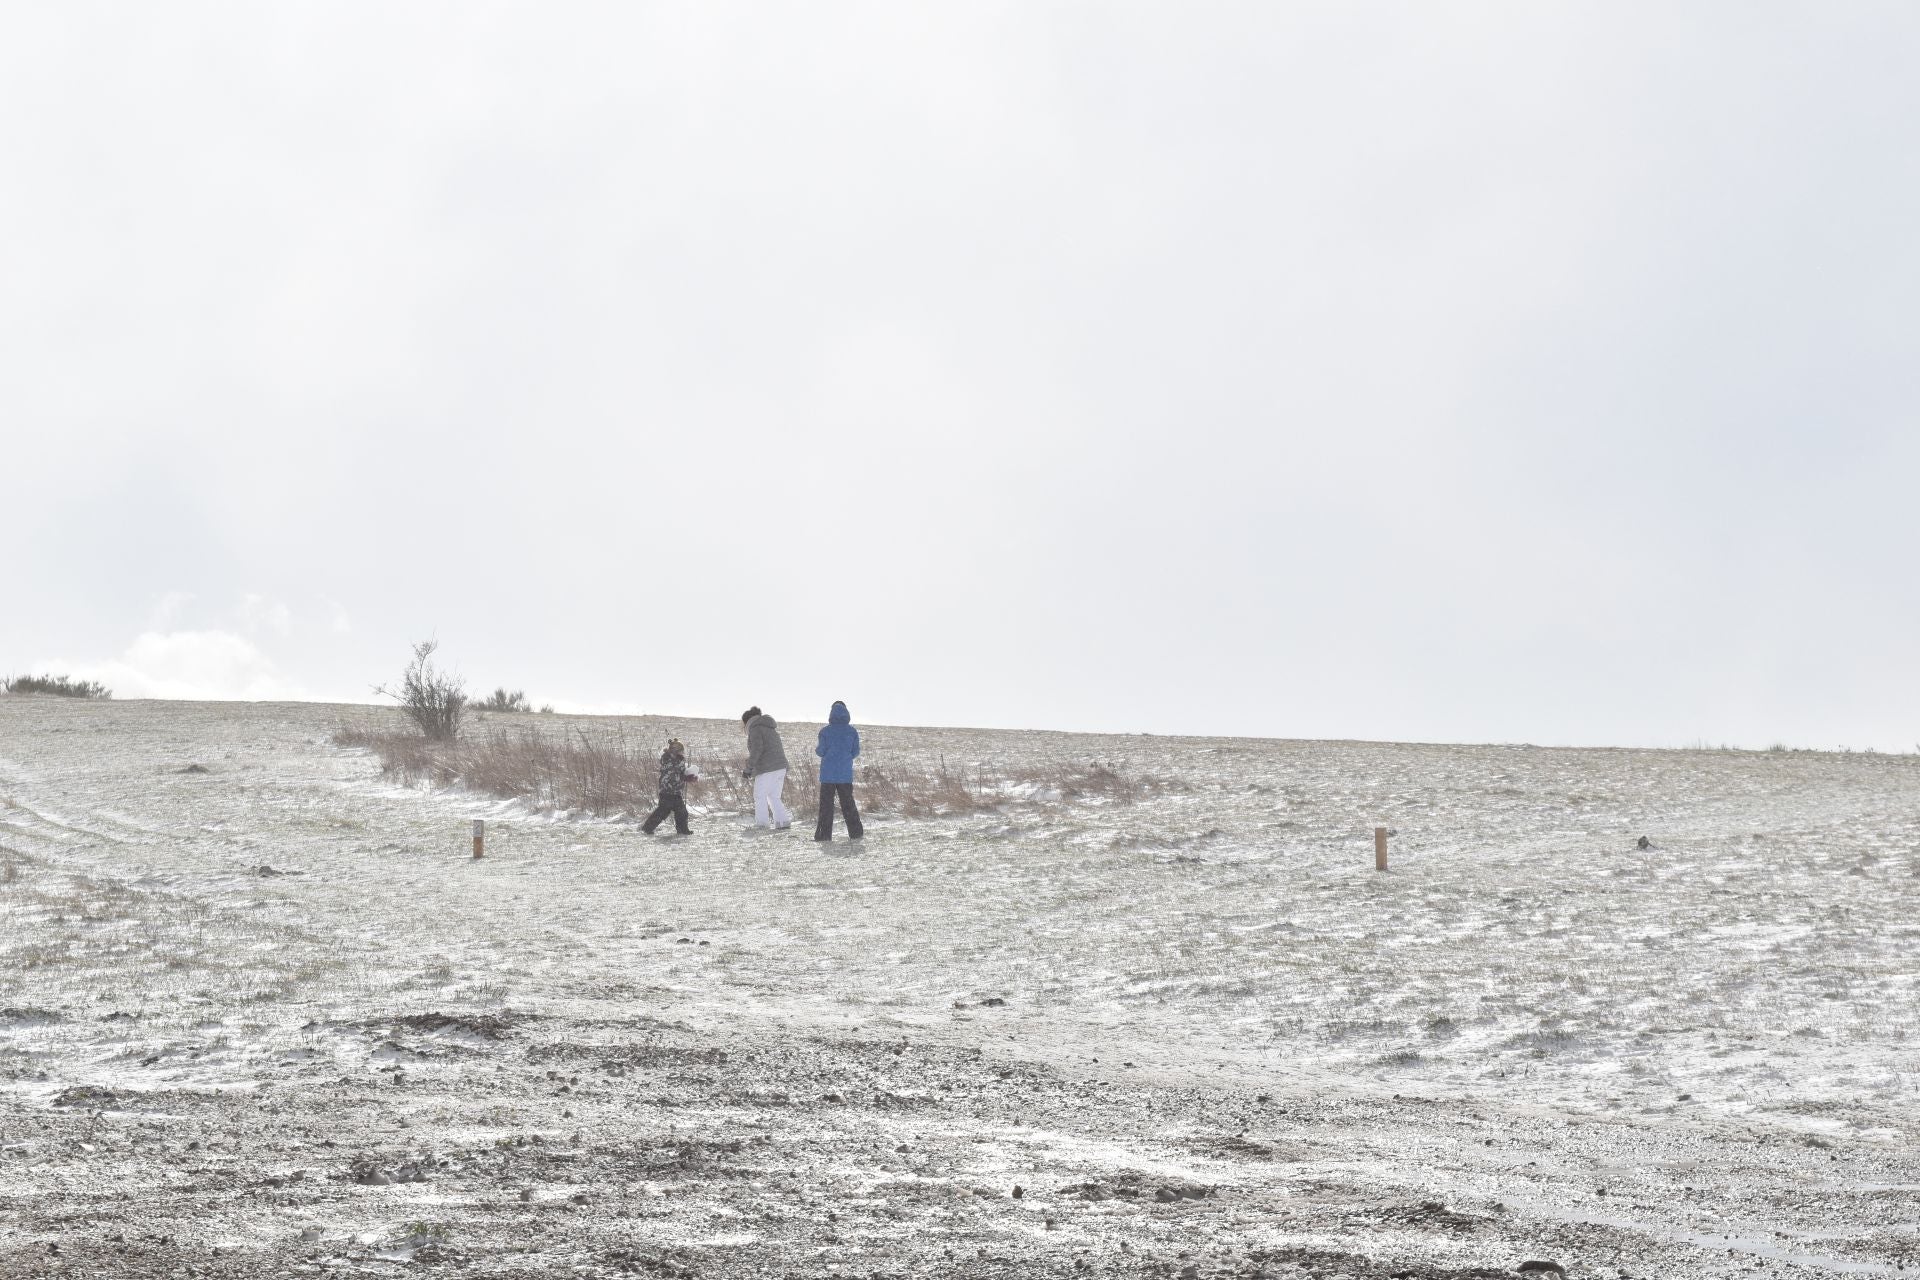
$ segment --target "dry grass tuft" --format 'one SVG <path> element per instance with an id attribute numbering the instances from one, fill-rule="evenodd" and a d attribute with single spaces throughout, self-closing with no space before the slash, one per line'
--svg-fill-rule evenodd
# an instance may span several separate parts
<path id="1" fill-rule="evenodd" d="M 629 740 L 623 730 L 595 739 L 579 728 L 562 735 L 531 727 L 496 731 L 461 741 L 433 741 L 419 734 L 355 726 L 335 732 L 335 744 L 372 750 L 380 756 L 383 771 L 410 786 L 457 787 L 505 799 L 517 799 L 538 811 L 579 811 L 602 815 L 650 811 L 656 799 L 657 768 L 653 751 Z"/>
<path id="2" fill-rule="evenodd" d="M 431 741 L 419 734 L 362 725 L 342 727 L 333 737 L 335 744 L 378 753 L 385 773 L 413 787 L 460 788 L 500 798 L 519 800 L 538 812 L 581 812 L 603 816 L 644 814 L 656 803 L 657 750 L 630 737 L 622 727 L 592 735 L 577 727 L 563 733 L 532 726 L 498 731 L 460 741 Z M 1181 789 L 1173 782 L 1130 774 L 1102 761 L 1080 761 L 1014 766 L 978 763 L 966 768 L 951 767 L 944 757 L 929 765 L 863 764 L 857 779 L 862 812 L 922 819 L 1038 805 L 1132 802 Z M 707 807 L 746 811 L 751 805 L 751 785 L 740 777 L 738 764 L 709 753 L 692 761 L 700 781 L 690 787 L 689 800 Z M 788 772 L 789 791 L 808 798 L 819 790 L 817 761 L 803 757 Z"/>
<path id="3" fill-rule="evenodd" d="M 1021 805 L 1136 801 L 1179 789 L 1170 781 L 1128 774 L 1102 761 L 1051 762 L 1037 765 L 1005 766 L 981 762 L 967 769 L 952 767 L 943 756 L 932 765 L 918 769 L 874 765 L 861 770 L 862 807 L 909 817 L 926 817 L 1000 810 Z"/>
<path id="4" fill-rule="evenodd" d="M 474 710 L 484 712 L 509 713 L 527 713 L 533 710 L 524 692 L 519 690 L 509 690 L 502 686 L 497 688 L 490 695 L 472 704 Z"/>

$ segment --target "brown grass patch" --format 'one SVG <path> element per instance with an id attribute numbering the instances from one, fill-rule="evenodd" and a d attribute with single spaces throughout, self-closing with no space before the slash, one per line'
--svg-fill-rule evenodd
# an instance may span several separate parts
<path id="1" fill-rule="evenodd" d="M 380 756 L 383 772 L 412 787 L 459 788 L 500 798 L 520 800 L 536 811 L 584 812 L 602 816 L 644 814 L 655 805 L 658 755 L 650 737 L 644 746 L 621 727 L 591 735 L 579 726 L 564 732 L 535 727 L 496 730 L 455 742 L 433 742 L 419 734 L 361 725 L 340 728 L 332 740 L 338 745 L 369 750 Z M 956 767 L 942 757 L 928 765 L 863 763 L 857 775 L 857 796 L 863 813 L 923 818 L 1049 805 L 1131 802 L 1183 789 L 1171 781 L 1132 774 L 1103 761 L 1071 761 L 1009 766 L 985 762 Z M 751 785 L 740 777 L 739 765 L 709 753 L 692 761 L 700 781 L 690 786 L 687 798 L 696 805 L 745 810 L 751 806 Z M 806 798 L 818 793 L 818 762 L 804 757 L 788 770 L 789 789 Z"/>

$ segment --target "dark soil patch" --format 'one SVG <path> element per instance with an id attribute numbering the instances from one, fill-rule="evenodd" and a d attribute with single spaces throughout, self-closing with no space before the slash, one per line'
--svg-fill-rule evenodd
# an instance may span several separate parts
<path id="1" fill-rule="evenodd" d="M 64 1021 L 64 1015 L 56 1011 L 31 1006 L 0 1008 L 0 1025 L 20 1027 L 48 1025 Z"/>
<path id="2" fill-rule="evenodd" d="M 516 1028 L 534 1019 L 534 1015 L 511 1011 L 489 1014 L 453 1014 L 441 1012 L 429 1012 L 369 1021 L 366 1025 L 385 1025 L 429 1033 L 451 1030 L 460 1031 L 493 1040 L 503 1039 Z"/>

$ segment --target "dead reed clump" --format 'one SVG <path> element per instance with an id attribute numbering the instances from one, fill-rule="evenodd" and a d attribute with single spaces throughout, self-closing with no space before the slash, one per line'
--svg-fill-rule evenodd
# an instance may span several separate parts
<path id="1" fill-rule="evenodd" d="M 920 769 L 879 766 L 866 766 L 859 779 L 863 808 L 910 817 L 931 817 L 1070 803 L 1122 803 L 1138 801 L 1182 789 L 1169 780 L 1128 773 L 1102 761 L 1060 761 L 1034 765 L 1002 766 L 983 761 L 964 768 L 952 766 L 943 757 Z"/>
<path id="2" fill-rule="evenodd" d="M 598 815 L 642 813 L 652 808 L 657 798 L 657 763 L 653 752 L 628 741 L 624 731 L 595 739 L 576 727 L 571 735 L 558 737 L 533 729 L 492 733 L 462 745 L 457 753 L 460 758 L 459 781 L 468 788 L 501 798 L 521 799 L 538 810 L 584 811 Z"/>
<path id="3" fill-rule="evenodd" d="M 657 770 L 652 754 L 629 743 L 623 733 L 595 740 L 579 729 L 564 737 L 534 729 L 500 730 L 462 740 L 431 740 L 417 733 L 383 731 L 357 726 L 339 729 L 332 739 L 337 745 L 373 750 L 380 758 L 383 772 L 409 786 L 458 787 L 499 798 L 520 800 L 536 811 L 579 811 L 602 815 L 642 813 L 654 805 Z"/>
<path id="4" fill-rule="evenodd" d="M 454 787 L 503 799 L 519 800 L 535 811 L 637 816 L 650 810 L 657 799 L 657 752 L 630 738 L 623 727 L 592 735 L 578 727 L 562 732 L 534 726 L 501 729 L 456 740 L 431 740 L 419 734 L 359 724 L 340 728 L 332 738 L 337 745 L 371 750 L 380 757 L 383 772 L 409 786 Z M 1103 761 L 1074 761 L 1008 767 L 983 761 L 959 767 L 940 757 L 930 763 L 866 763 L 860 769 L 857 786 L 861 810 L 877 816 L 933 818 L 1038 806 L 1134 802 L 1180 789 L 1168 780 L 1132 774 Z M 696 810 L 746 812 L 752 808 L 752 783 L 741 776 L 739 763 L 710 751 L 695 758 L 688 799 Z M 809 804 L 819 788 L 817 760 L 802 757 L 788 770 L 786 791 L 789 803 Z"/>
<path id="5" fill-rule="evenodd" d="M 359 709 L 337 723 L 329 739 L 334 745 L 365 750 L 376 750 L 381 742 L 388 738 L 412 733 L 409 723 L 397 709 L 369 707 Z"/>
<path id="6" fill-rule="evenodd" d="M 1003 765 L 988 761 L 958 767 L 941 756 L 928 765 L 863 764 L 856 785 L 863 811 L 917 818 L 951 816 L 1068 804 L 1126 803 L 1183 789 L 1170 780 L 1132 774 L 1100 761 L 1063 761 L 1032 765 Z"/>
<path id="7" fill-rule="evenodd" d="M 919 769 L 897 766 L 871 765 L 859 771 L 857 791 L 862 809 L 868 813 L 918 818 L 965 814 L 995 807 L 988 797 L 984 776 L 977 771 L 972 777 L 949 767 L 943 757 L 935 766 Z"/>

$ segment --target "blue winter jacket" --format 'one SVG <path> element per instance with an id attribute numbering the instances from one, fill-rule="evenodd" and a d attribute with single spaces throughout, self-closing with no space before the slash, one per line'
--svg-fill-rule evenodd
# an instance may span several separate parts
<path id="1" fill-rule="evenodd" d="M 830 712 L 829 724 L 820 730 L 815 754 L 821 758 L 820 781 L 825 784 L 853 783 L 853 761 L 860 753 L 860 741 L 858 731 L 850 724 L 850 714 L 843 702 L 835 702 Z"/>

